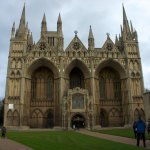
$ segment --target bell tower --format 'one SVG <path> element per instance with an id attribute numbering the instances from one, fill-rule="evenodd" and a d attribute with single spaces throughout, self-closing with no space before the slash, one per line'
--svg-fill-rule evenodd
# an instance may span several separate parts
<path id="1" fill-rule="evenodd" d="M 116 42 L 119 47 L 124 50 L 126 62 L 127 74 L 127 94 L 128 100 L 124 102 L 124 114 L 125 112 L 129 112 L 125 115 L 126 117 L 124 118 L 128 118 L 127 120 L 125 119 L 125 123 L 128 124 L 128 123 L 132 123 L 132 120 L 136 120 L 137 119 L 135 116 L 135 108 L 140 107 L 138 108 L 143 107 L 143 89 L 144 91 L 143 78 L 141 62 L 140 53 L 138 43 L 138 39 L 137 32 L 134 28 L 133 30 L 132 22 L 130 20 L 130 26 L 129 24 L 125 10 L 124 5 L 123 8 L 123 29 L 121 26 L 121 35 L 119 38 L 119 43 L 117 38 L 116 37 Z M 143 116 L 143 111 L 140 111 L 140 108 L 139 110 L 139 115 Z M 125 108 L 127 106 L 129 107 Z"/>

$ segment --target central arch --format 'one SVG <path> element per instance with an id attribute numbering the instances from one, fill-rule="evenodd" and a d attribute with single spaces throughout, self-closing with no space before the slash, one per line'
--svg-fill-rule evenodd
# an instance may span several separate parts
<path id="1" fill-rule="evenodd" d="M 68 66 L 66 68 L 64 73 L 67 78 L 69 78 L 69 75 L 72 69 L 76 67 L 80 69 L 83 73 L 85 78 L 89 77 L 90 76 L 90 72 L 85 63 L 78 59 L 74 59 L 76 60 L 71 61 L 70 65 L 69 63 Z"/>
<path id="2" fill-rule="evenodd" d="M 86 124 L 84 116 L 80 114 L 77 114 L 73 116 L 71 120 L 71 125 L 73 129 L 74 127 L 77 128 L 85 128 L 85 122 Z"/>

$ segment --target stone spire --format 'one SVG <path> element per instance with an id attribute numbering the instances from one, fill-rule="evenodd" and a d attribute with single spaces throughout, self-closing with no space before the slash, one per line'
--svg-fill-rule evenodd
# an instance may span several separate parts
<path id="1" fill-rule="evenodd" d="M 47 25 L 45 13 L 44 14 L 43 19 L 41 25 L 41 35 L 43 32 L 47 32 Z"/>
<path id="2" fill-rule="evenodd" d="M 59 14 L 57 22 L 57 32 L 60 37 L 63 37 L 62 26 L 61 16 L 59 12 Z"/>
<path id="3" fill-rule="evenodd" d="M 90 50 L 94 50 L 95 45 L 94 42 L 94 38 L 91 26 L 90 27 L 89 31 L 88 44 L 88 49 Z"/>
<path id="4" fill-rule="evenodd" d="M 25 3 L 23 8 L 21 17 L 19 27 L 18 32 L 23 33 L 25 30 L 26 23 L 25 16 Z"/>
<path id="5" fill-rule="evenodd" d="M 89 35 L 89 40 L 90 38 L 94 39 L 94 38 L 93 34 L 92 29 L 90 24 Z"/>
<path id="6" fill-rule="evenodd" d="M 62 24 L 60 12 L 59 14 L 57 24 Z"/>
<path id="7" fill-rule="evenodd" d="M 127 33 L 131 32 L 130 31 L 130 29 L 127 17 L 124 6 L 123 7 L 123 31 Z"/>
<path id="8" fill-rule="evenodd" d="M 19 26 L 17 30 L 16 29 L 16 33 L 15 37 L 22 40 L 26 39 L 26 25 L 25 12 L 25 3 L 22 11 L 22 14 L 20 20 Z"/>

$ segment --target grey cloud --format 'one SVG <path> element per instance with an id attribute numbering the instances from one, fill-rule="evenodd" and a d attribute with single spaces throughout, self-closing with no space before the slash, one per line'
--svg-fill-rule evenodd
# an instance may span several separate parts
<path id="1" fill-rule="evenodd" d="M 138 33 L 141 53 L 142 61 L 145 86 L 146 87 L 150 88 L 150 84 L 148 76 L 148 72 L 144 68 L 150 68 L 147 64 L 150 64 L 149 53 L 150 52 L 149 48 L 150 46 L 149 42 L 150 32 L 148 35 L 149 29 L 149 22 L 148 18 L 150 18 L 149 7 L 150 2 L 148 0 L 144 0 L 144 2 L 135 0 L 124 0 L 120 1 L 116 0 L 104 0 L 106 1 L 97 0 L 93 1 L 89 0 L 84 1 L 78 0 L 43 0 L 26 0 L 26 20 L 28 21 L 29 27 L 31 31 L 36 42 L 39 40 L 41 25 L 42 18 L 45 11 L 47 21 L 48 29 L 51 30 L 56 30 L 57 18 L 60 11 L 63 23 L 63 31 L 64 35 L 65 47 L 67 46 L 74 36 L 74 30 L 78 30 L 78 34 L 84 45 L 88 46 L 87 45 L 88 38 L 89 26 L 92 25 L 93 35 L 94 33 L 96 47 L 102 47 L 106 39 L 106 33 L 109 32 L 112 39 L 114 42 L 115 35 L 120 33 L 120 24 L 122 24 L 122 2 L 124 2 L 127 14 L 129 20 L 132 20 L 133 26 L 137 29 Z M 24 2 L 25 1 L 15 0 L 8 1 L 2 0 L 1 4 L 0 15 L 1 24 L 0 29 L 0 60 L 4 63 L 0 63 L 0 96 L 4 97 L 6 75 L 7 69 L 7 62 L 9 47 L 10 34 L 12 25 L 15 20 L 16 24 L 16 27 L 18 27 L 19 22 Z"/>

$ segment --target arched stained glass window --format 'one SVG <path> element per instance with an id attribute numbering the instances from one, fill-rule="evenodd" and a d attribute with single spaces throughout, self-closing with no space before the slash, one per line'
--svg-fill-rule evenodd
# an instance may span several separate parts
<path id="1" fill-rule="evenodd" d="M 107 67 L 103 69 L 102 69 L 99 74 L 99 87 L 100 99 L 102 100 L 106 99 L 104 100 L 111 100 L 109 101 L 117 100 L 121 100 L 121 80 L 118 72 L 111 68 Z"/>
<path id="2" fill-rule="evenodd" d="M 71 72 L 70 75 L 70 87 L 71 89 L 77 87 L 84 88 L 84 76 L 80 69 L 79 69 L 75 67 Z"/>
<path id="3" fill-rule="evenodd" d="M 35 101 L 51 100 L 53 99 L 54 87 L 54 77 L 52 72 L 49 68 L 45 67 L 41 67 L 39 68 L 33 73 L 31 81 L 31 97 L 32 101 L 37 100 Z"/>

